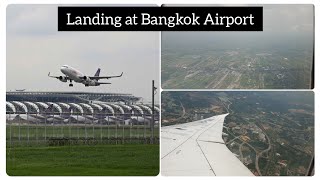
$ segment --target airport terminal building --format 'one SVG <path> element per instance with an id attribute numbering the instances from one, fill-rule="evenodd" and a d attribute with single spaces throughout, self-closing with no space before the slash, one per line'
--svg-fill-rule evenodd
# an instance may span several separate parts
<path id="1" fill-rule="evenodd" d="M 154 116 L 154 123 L 158 123 L 160 110 L 158 105 L 154 107 L 154 113 L 153 113 L 151 104 L 143 104 L 138 100 L 142 99 L 129 94 L 107 93 L 75 92 L 32 92 L 24 91 L 20 92 L 16 91 L 14 92 L 6 92 L 6 107 L 7 121 L 11 122 L 24 120 L 28 123 L 34 123 L 43 122 L 43 120 L 54 120 L 58 123 L 82 122 L 83 123 L 99 123 L 99 124 L 112 122 L 116 123 L 122 122 L 126 124 L 135 123 L 148 123 L 148 125 Z"/>

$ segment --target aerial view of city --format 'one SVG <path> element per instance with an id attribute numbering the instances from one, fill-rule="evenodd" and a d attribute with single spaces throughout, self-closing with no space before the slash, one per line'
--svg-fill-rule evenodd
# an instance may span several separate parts
<path id="1" fill-rule="evenodd" d="M 305 91 L 295 92 L 290 91 L 286 92 L 241 91 L 237 92 L 162 92 L 162 126 L 167 126 L 180 124 L 197 121 L 221 114 L 227 114 L 224 120 L 222 138 L 228 149 L 256 176 L 303 176 L 309 174 L 314 155 L 314 93 Z M 213 150 L 212 153 L 220 153 Z"/>
<path id="2" fill-rule="evenodd" d="M 313 13 L 313 5 L 263 5 L 263 10 L 264 22 L 262 32 L 162 32 L 162 64 L 161 68 L 162 88 L 169 89 L 274 89 L 308 89 L 312 88 L 312 71 L 314 54 L 313 49 L 314 36 Z"/>

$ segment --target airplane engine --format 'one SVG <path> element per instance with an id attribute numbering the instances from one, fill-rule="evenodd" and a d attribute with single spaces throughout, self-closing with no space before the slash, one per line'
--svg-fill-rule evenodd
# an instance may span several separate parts
<path id="1" fill-rule="evenodd" d="M 85 76 L 82 78 L 86 81 L 90 81 L 90 78 L 86 76 Z"/>
<path id="2" fill-rule="evenodd" d="M 63 82 L 67 82 L 67 78 L 62 76 L 59 76 L 59 80 Z"/>

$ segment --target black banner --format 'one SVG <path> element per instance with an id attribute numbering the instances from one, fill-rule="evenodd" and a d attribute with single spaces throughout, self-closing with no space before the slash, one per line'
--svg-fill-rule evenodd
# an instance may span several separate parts
<path id="1" fill-rule="evenodd" d="M 82 7 L 73 7 L 58 7 L 58 31 L 263 31 L 263 7 L 177 7 Z"/>

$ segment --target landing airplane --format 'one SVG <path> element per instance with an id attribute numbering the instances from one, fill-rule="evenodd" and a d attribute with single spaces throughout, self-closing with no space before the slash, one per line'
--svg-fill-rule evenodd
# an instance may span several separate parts
<path id="1" fill-rule="evenodd" d="M 67 65 L 64 65 L 60 68 L 61 72 L 66 76 L 51 76 L 49 71 L 49 73 L 48 76 L 54 78 L 58 79 L 62 82 L 65 82 L 70 81 L 69 87 L 73 87 L 72 81 L 84 84 L 86 87 L 91 86 L 99 86 L 102 84 L 110 84 L 112 83 L 102 82 L 97 82 L 101 79 L 107 79 L 120 77 L 123 75 L 123 71 L 120 75 L 116 76 L 99 76 L 100 74 L 100 68 L 98 68 L 98 69 L 94 76 L 87 76 L 78 70 L 72 67 Z"/>
<path id="2" fill-rule="evenodd" d="M 17 92 L 22 92 L 26 90 L 27 89 L 16 89 Z"/>

